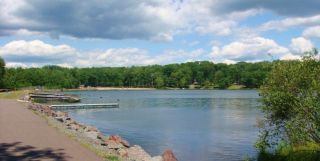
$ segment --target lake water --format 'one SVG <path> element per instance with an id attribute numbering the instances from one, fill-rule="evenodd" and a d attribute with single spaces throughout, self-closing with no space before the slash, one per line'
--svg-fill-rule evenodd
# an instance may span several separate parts
<path id="1" fill-rule="evenodd" d="M 83 98 L 81 103 L 102 103 L 119 102 L 121 108 L 115 109 L 72 110 L 68 111 L 70 116 L 79 122 L 95 126 L 105 134 L 119 134 L 133 144 L 141 145 L 146 151 L 152 155 L 160 155 L 166 149 L 172 149 L 176 155 L 179 161 L 224 161 L 243 160 L 246 155 L 255 156 L 256 152 L 254 146 L 258 133 L 258 129 L 256 126 L 256 119 L 263 117 L 258 108 L 259 103 L 258 101 L 259 97 L 257 91 L 253 90 L 155 90 L 153 91 L 90 91 L 68 92 L 69 93 L 76 94 Z"/>

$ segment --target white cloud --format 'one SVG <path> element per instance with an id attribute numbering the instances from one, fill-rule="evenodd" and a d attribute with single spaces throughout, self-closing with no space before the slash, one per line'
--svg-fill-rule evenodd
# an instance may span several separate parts
<path id="1" fill-rule="evenodd" d="M 172 34 L 166 33 L 160 33 L 150 39 L 153 41 L 158 42 L 168 42 L 173 41 L 173 37 Z"/>
<path id="2" fill-rule="evenodd" d="M 202 60 L 207 57 L 207 53 L 202 49 L 197 49 L 189 52 L 182 50 L 172 50 L 166 51 L 157 55 L 150 54 L 147 50 L 136 48 L 112 48 L 104 51 L 90 52 L 85 54 L 81 54 L 75 62 L 75 66 L 111 66 L 115 67 L 126 66 L 138 66 L 158 64 L 182 63 L 184 62 Z"/>
<path id="3" fill-rule="evenodd" d="M 13 41 L 6 44 L 4 46 L 0 47 L 0 56 L 4 58 L 6 60 L 12 62 L 27 62 L 31 63 L 34 62 L 41 63 L 46 62 L 57 63 L 61 61 L 66 61 L 71 59 L 76 56 L 77 52 L 76 49 L 73 48 L 67 45 L 56 45 L 56 46 L 44 43 L 44 42 L 38 40 L 30 41 L 18 40 L 20 41 Z"/>
<path id="4" fill-rule="evenodd" d="M 280 56 L 280 60 L 297 60 L 301 59 L 301 56 L 297 55 L 296 55 L 289 53 L 290 54 L 286 54 L 281 57 Z"/>
<path id="5" fill-rule="evenodd" d="M 98 52 L 99 53 L 94 53 L 91 58 L 95 60 L 91 61 L 94 62 L 98 64 L 100 64 L 100 66 L 123 66 L 142 65 L 146 65 L 153 64 L 155 63 L 153 59 L 151 58 L 146 50 L 135 48 L 120 48 L 116 49 L 108 49 L 102 53 Z"/>
<path id="6" fill-rule="evenodd" d="M 214 62 L 219 62 L 244 61 L 249 61 L 251 62 L 265 60 L 269 60 L 273 57 L 277 58 L 281 56 L 289 53 L 288 49 L 277 44 L 274 40 L 268 39 L 261 37 L 253 37 L 255 38 L 246 39 L 242 39 L 238 41 L 232 42 L 229 44 L 225 45 L 221 47 L 215 46 L 212 47 L 211 56 Z"/>
<path id="7" fill-rule="evenodd" d="M 257 13 L 260 9 L 249 9 L 242 11 L 232 11 L 227 13 L 219 14 L 214 6 L 220 6 L 224 4 L 218 1 L 206 0 L 199 1 L 197 0 L 181 1 L 163 0 L 134 0 L 120 1 L 112 0 L 107 2 L 98 0 L 88 2 L 84 0 L 72 1 L 53 1 L 47 2 L 31 0 L 2 0 L 0 3 L 0 20 L 3 24 L 0 24 L 0 35 L 14 35 L 18 33 L 17 30 L 23 30 L 36 34 L 46 34 L 56 39 L 61 35 L 66 35 L 81 38 L 92 38 L 125 39 L 129 38 L 140 39 L 146 39 L 156 41 L 171 41 L 174 35 L 181 31 L 195 31 L 204 34 L 215 34 L 220 36 L 224 36 L 232 34 L 234 29 L 238 27 L 238 22 Z"/>
<path id="8" fill-rule="evenodd" d="M 11 68 L 20 67 L 25 68 L 29 66 L 23 63 L 8 62 L 7 62 L 6 65 L 7 68 Z"/>
<path id="9" fill-rule="evenodd" d="M 305 37 L 310 38 L 320 38 L 320 25 L 316 26 L 313 26 L 308 28 L 304 30 L 302 35 Z"/>
<path id="10" fill-rule="evenodd" d="M 27 41 L 22 40 L 18 41 L 12 41 L 0 47 L 0 56 L 4 58 L 8 67 L 37 67 L 47 65 L 57 65 L 65 67 L 69 67 L 76 66 L 80 67 L 101 66 L 110 66 L 114 67 L 127 66 L 137 66 L 157 64 L 181 63 L 183 62 L 201 60 L 207 60 L 207 53 L 202 49 L 197 49 L 189 52 L 182 50 L 171 50 L 155 55 L 144 49 L 136 48 L 111 48 L 101 51 L 79 51 L 67 45 L 54 45 L 48 44 L 39 40 Z"/>
<path id="11" fill-rule="evenodd" d="M 320 14 L 318 15 L 307 17 L 291 17 L 279 20 L 273 20 L 265 23 L 261 25 L 258 30 L 261 31 L 274 30 L 278 30 L 280 31 L 285 30 L 291 27 L 305 27 L 317 25 L 320 25 Z"/>
<path id="12" fill-rule="evenodd" d="M 252 38 L 247 38 L 232 42 L 228 44 L 221 47 L 217 46 L 213 46 L 211 52 L 211 56 L 214 62 L 220 62 L 229 64 L 241 61 L 252 62 L 267 60 L 277 60 L 275 59 L 288 60 L 301 59 L 301 55 L 305 52 L 312 50 L 314 46 L 311 41 L 302 37 L 292 38 L 290 46 L 286 47 L 281 46 L 273 40 L 261 37 L 254 37 Z"/>
<path id="13" fill-rule="evenodd" d="M 291 40 L 290 49 L 292 53 L 296 55 L 300 55 L 304 53 L 305 52 L 311 51 L 314 47 L 313 43 L 309 40 L 302 37 L 297 37 L 299 38 L 294 38 Z"/>

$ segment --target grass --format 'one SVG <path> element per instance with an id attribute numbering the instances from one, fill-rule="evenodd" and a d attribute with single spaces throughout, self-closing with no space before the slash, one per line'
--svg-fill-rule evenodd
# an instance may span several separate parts
<path id="1" fill-rule="evenodd" d="M 0 99 L 17 99 L 21 97 L 21 96 L 26 94 L 29 93 L 29 90 L 19 90 L 15 91 L 5 92 L 0 93 Z"/>
<path id="2" fill-rule="evenodd" d="M 237 90 L 245 88 L 245 86 L 243 85 L 234 85 L 234 84 L 230 86 L 226 89 L 233 90 Z"/>
<path id="3" fill-rule="evenodd" d="M 290 146 L 286 146 L 278 148 L 275 152 L 272 153 L 268 152 L 260 152 L 258 156 L 258 161 L 319 161 L 320 159 L 320 144 L 310 143 L 309 144 L 301 146 L 296 146 L 292 147 Z"/>
<path id="4" fill-rule="evenodd" d="M 82 142 L 80 140 L 80 144 L 87 149 L 93 152 L 99 156 L 106 159 L 106 160 L 111 161 L 121 161 L 121 159 L 117 156 L 110 154 L 109 154 L 106 152 L 102 150 L 96 148 L 92 145 L 90 143 Z"/>

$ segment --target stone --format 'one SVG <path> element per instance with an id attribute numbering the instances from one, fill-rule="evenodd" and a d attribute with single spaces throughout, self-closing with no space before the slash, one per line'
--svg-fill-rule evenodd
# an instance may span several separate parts
<path id="1" fill-rule="evenodd" d="M 56 120 L 60 122 L 64 122 L 64 119 L 66 118 L 62 117 L 55 117 Z"/>
<path id="2" fill-rule="evenodd" d="M 112 140 L 118 143 L 120 143 L 126 147 L 130 147 L 130 146 L 129 142 L 123 139 L 118 135 L 113 135 L 109 136 L 108 140 Z"/>
<path id="3" fill-rule="evenodd" d="M 111 140 L 106 140 L 105 143 L 107 146 L 107 148 L 112 149 L 116 149 L 116 150 L 125 147 L 121 144 L 116 142 L 117 141 Z"/>
<path id="4" fill-rule="evenodd" d="M 65 120 L 67 121 L 71 121 L 71 118 L 70 117 L 66 117 Z"/>
<path id="5" fill-rule="evenodd" d="M 89 138 L 95 140 L 99 139 L 98 138 L 99 132 L 91 131 L 87 131 L 89 132 L 85 132 L 84 135 Z"/>
<path id="6" fill-rule="evenodd" d="M 60 111 L 56 111 L 56 115 L 58 115 L 55 117 L 68 117 L 68 114 L 65 112 Z"/>
<path id="7" fill-rule="evenodd" d="M 144 149 L 137 145 L 135 145 L 133 146 L 129 148 L 128 148 L 127 152 L 128 150 L 128 158 L 132 160 L 143 161 L 150 161 L 151 159 L 151 157 Z"/>
<path id="8" fill-rule="evenodd" d="M 129 148 L 130 146 L 129 142 L 126 140 L 122 139 L 120 143 L 126 147 Z"/>
<path id="9" fill-rule="evenodd" d="M 163 161 L 163 160 L 162 156 L 154 156 L 156 157 L 152 157 L 151 160 L 152 161 Z"/>
<path id="10" fill-rule="evenodd" d="M 103 134 L 99 133 L 100 134 L 96 137 L 102 141 L 106 140 L 106 138 Z"/>
<path id="11" fill-rule="evenodd" d="M 163 161 L 177 161 L 177 160 L 173 152 L 171 151 L 173 150 L 168 149 L 167 151 L 166 149 L 162 155 Z"/>
<path id="12" fill-rule="evenodd" d="M 68 120 L 65 122 L 67 126 L 70 126 L 71 124 L 75 124 L 77 123 L 73 120 L 71 119 L 69 120 Z"/>
<path id="13" fill-rule="evenodd" d="M 127 150 L 122 148 L 123 149 L 120 149 L 116 152 L 122 157 L 128 157 L 128 151 Z"/>
<path id="14" fill-rule="evenodd" d="M 98 132 L 98 129 L 96 127 L 90 126 L 86 126 L 85 129 L 85 131 L 91 131 Z"/>
<path id="15" fill-rule="evenodd" d="M 69 125 L 69 129 L 76 130 L 77 132 L 80 128 L 80 126 L 78 124 L 74 123 L 73 123 Z"/>

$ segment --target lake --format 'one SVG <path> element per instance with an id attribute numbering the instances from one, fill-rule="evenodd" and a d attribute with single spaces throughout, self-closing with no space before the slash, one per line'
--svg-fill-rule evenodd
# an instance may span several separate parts
<path id="1" fill-rule="evenodd" d="M 256 151 L 254 144 L 258 135 L 258 129 L 256 126 L 257 118 L 261 118 L 262 115 L 258 108 L 259 104 L 259 96 L 256 90 L 153 90 L 149 91 L 89 91 L 67 92 L 79 95 L 82 99 L 82 103 L 105 103 L 118 102 L 121 108 L 113 109 L 68 110 L 70 116 L 79 122 L 86 124 L 95 126 L 102 132 L 107 135 L 112 134 L 118 134 L 133 144 L 141 145 L 146 151 L 152 155 L 161 155 L 165 149 L 172 149 L 179 161 L 233 161 L 242 160 L 247 156 L 256 156 Z"/>

